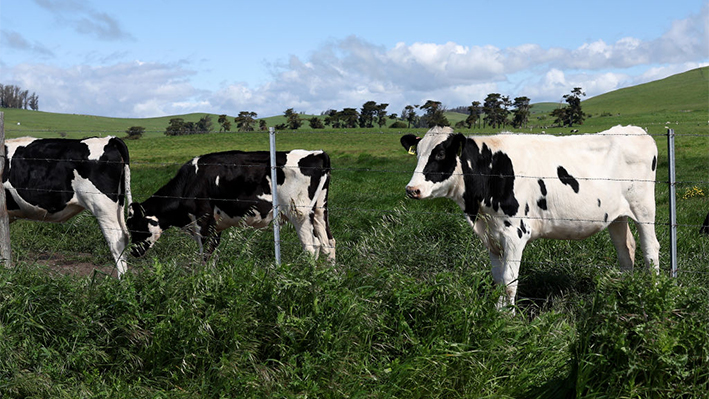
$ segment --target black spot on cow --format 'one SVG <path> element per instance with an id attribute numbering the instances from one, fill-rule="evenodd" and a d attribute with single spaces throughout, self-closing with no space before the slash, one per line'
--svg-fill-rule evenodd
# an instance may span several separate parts
<path id="1" fill-rule="evenodd" d="M 560 166 L 557 169 L 557 174 L 562 183 L 571 187 L 575 193 L 579 193 L 579 184 L 577 180 L 571 175 L 567 171 L 564 167 Z"/>
<path id="2" fill-rule="evenodd" d="M 657 162 L 656 156 L 653 156 L 651 167 L 651 170 L 654 171 L 656 170 Z"/>
<path id="3" fill-rule="evenodd" d="M 528 215 L 530 208 L 529 209 L 529 205 L 530 204 L 526 203 L 525 208 L 525 216 Z"/>
<path id="4" fill-rule="evenodd" d="M 546 196 L 547 194 L 547 190 L 544 181 L 541 179 L 539 179 L 538 182 L 542 196 Z"/>
<path id="5" fill-rule="evenodd" d="M 527 234 L 527 230 L 523 220 L 521 220 L 520 223 L 520 227 L 517 229 L 519 238 L 522 238 L 523 234 Z"/>
<path id="6" fill-rule="evenodd" d="M 540 198 L 537 202 L 537 206 L 541 209 L 543 210 L 547 210 L 547 203 L 546 198 Z"/>
<path id="7" fill-rule="evenodd" d="M 480 204 L 484 202 L 486 206 L 491 207 L 496 211 L 501 210 L 505 215 L 512 216 L 516 215 L 519 209 L 519 204 L 514 195 L 514 170 L 512 162 L 508 155 L 500 151 L 494 153 L 485 143 L 480 148 L 474 139 L 467 139 L 461 134 L 452 135 L 460 140 L 463 146 L 461 160 L 465 185 L 464 199 L 465 203 L 465 212 L 470 215 L 476 215 Z M 445 142 L 452 142 L 452 137 Z"/>
<path id="8" fill-rule="evenodd" d="M 504 224 L 506 227 L 511 227 L 512 223 L 507 220 L 506 221 L 505 219 Z"/>
<path id="9" fill-rule="evenodd" d="M 607 222 L 608 220 L 608 215 L 609 214 L 605 213 L 604 218 L 604 222 Z"/>
<path id="10" fill-rule="evenodd" d="M 598 199 L 597 200 L 598 207 L 601 207 L 601 201 L 602 200 Z"/>

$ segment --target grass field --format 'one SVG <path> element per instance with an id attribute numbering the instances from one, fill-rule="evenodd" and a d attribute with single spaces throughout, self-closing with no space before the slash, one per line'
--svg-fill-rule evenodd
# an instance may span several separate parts
<path id="1" fill-rule="evenodd" d="M 331 226 L 339 247 L 336 267 L 304 257 L 292 227 L 283 227 L 283 265 L 275 266 L 271 230 L 232 229 L 224 235 L 215 262 L 205 267 L 195 258 L 196 244 L 180 231 L 169 231 L 144 259 L 129 259 L 131 273 L 120 281 L 98 272 L 85 275 L 65 273 L 46 259 L 56 257 L 106 268 L 112 259 L 94 219 L 84 214 L 63 225 L 17 222 L 10 229 L 16 267 L 0 270 L 0 397 L 228 397 L 569 398 L 702 398 L 709 389 L 709 238 L 696 233 L 709 208 L 709 96 L 704 69 L 695 74 L 677 76 L 692 102 L 663 106 L 664 101 L 646 101 L 646 107 L 614 97 L 626 92 L 606 94 L 606 102 L 587 100 L 590 117 L 579 130 L 593 133 L 621 123 L 643 126 L 656 138 L 660 152 L 656 192 L 662 275 L 653 278 L 640 267 L 637 273 L 621 274 L 616 268 L 615 252 L 606 231 L 582 242 L 536 241 L 528 246 L 521 268 L 519 310 L 515 316 L 494 310 L 499 293 L 492 283 L 486 252 L 455 205 L 449 200 L 406 201 L 403 189 L 416 163 L 399 145 L 400 131 L 321 131 L 286 132 L 277 134 L 277 149 L 325 149 L 332 157 Z M 129 144 L 132 161 L 133 199 L 144 200 L 172 176 L 182 163 L 198 154 L 227 149 L 267 150 L 269 137 L 263 133 L 223 133 L 166 138 L 162 133 L 169 117 L 137 121 L 7 110 L 5 120 L 8 138 L 26 134 L 75 137 L 122 132 L 129 126 L 140 125 L 155 131 Z M 669 278 L 669 249 L 666 122 L 676 131 L 679 277 Z M 666 80 L 636 88 L 636 97 L 665 98 Z M 565 134 L 569 129 L 555 128 L 546 133 Z"/>

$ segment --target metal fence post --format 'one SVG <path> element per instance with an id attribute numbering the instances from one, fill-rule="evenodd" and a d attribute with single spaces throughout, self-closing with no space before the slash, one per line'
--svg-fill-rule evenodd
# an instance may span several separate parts
<path id="1" fill-rule="evenodd" d="M 675 164 L 675 136 L 674 129 L 668 129 L 667 135 L 669 180 L 669 201 L 670 235 L 670 255 L 672 278 L 677 277 L 677 233 L 676 210 L 676 187 Z"/>
<path id="2" fill-rule="evenodd" d="M 7 210 L 6 197 L 4 188 L 0 187 L 0 261 L 3 261 L 6 267 L 12 267 L 12 261 L 10 242 L 9 217 Z M 4 112 L 0 112 L 0 178 L 4 172 L 5 160 L 5 141 L 4 118 Z"/>
<path id="3" fill-rule="evenodd" d="M 281 243 L 280 236 L 279 205 L 277 193 L 277 168 L 276 153 L 275 134 L 275 130 L 273 127 L 269 127 L 269 143 L 270 151 L 271 173 L 272 196 L 273 216 L 274 241 L 276 266 L 281 264 L 281 256 L 280 245 Z"/>

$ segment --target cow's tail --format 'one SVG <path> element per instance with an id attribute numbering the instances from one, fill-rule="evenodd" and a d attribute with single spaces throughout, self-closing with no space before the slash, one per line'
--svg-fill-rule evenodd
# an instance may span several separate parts
<path id="1" fill-rule="evenodd" d="M 132 199 L 131 185 L 130 182 L 131 180 L 130 167 L 129 163 L 125 163 L 124 166 L 124 179 L 125 201 L 126 199 L 125 204 L 126 208 L 133 202 Z"/>

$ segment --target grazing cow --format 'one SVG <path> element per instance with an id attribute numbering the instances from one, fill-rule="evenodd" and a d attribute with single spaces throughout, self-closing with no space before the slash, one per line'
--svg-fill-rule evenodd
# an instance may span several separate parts
<path id="1" fill-rule="evenodd" d="M 198 156 L 184 164 L 175 177 L 144 202 L 130 204 L 127 221 L 133 244 L 132 254 L 139 257 L 155 244 L 162 232 L 172 226 L 184 229 L 194 237 L 198 244 L 202 255 L 208 257 L 219 244 L 221 232 L 228 227 L 240 225 L 258 228 L 266 227 L 273 220 L 271 169 L 270 154 L 266 152 L 229 151 Z M 330 158 L 324 151 L 293 150 L 288 152 L 276 152 L 279 211 L 294 225 L 304 249 L 317 257 L 320 250 L 332 262 L 335 258 L 335 242 L 329 228 L 327 205 L 330 177 Z"/>
<path id="2" fill-rule="evenodd" d="M 705 219 L 701 228 L 700 229 L 700 233 L 709 235 L 709 213 L 708 213 Z"/>
<path id="3" fill-rule="evenodd" d="M 489 251 L 494 282 L 506 286 L 506 294 L 501 297 L 498 306 L 513 305 L 517 290 L 519 266 L 526 243 L 538 238 L 569 239 L 584 239 L 607 227 L 618 254 L 618 259 L 622 269 L 631 269 L 634 263 L 635 243 L 627 222 L 628 217 L 636 222 L 646 264 L 659 272 L 659 246 L 654 229 L 655 213 L 654 189 L 657 149 L 654 140 L 640 128 L 617 126 L 601 133 L 558 137 L 552 136 L 504 134 L 481 137 L 466 137 L 448 128 L 433 128 L 422 138 L 407 134 L 400 139 L 404 148 L 417 155 L 418 163 L 406 190 L 409 198 L 418 199 L 444 197 L 454 200 L 462 209 L 468 221 Z"/>
<path id="4" fill-rule="evenodd" d="M 28 137 L 5 140 L 6 157 L 2 180 L 5 191 L 10 222 L 20 218 L 51 222 L 64 222 L 87 208 L 96 218 L 116 263 L 119 278 L 127 269 L 124 251 L 129 241 L 124 214 L 124 204 L 131 202 L 129 156 L 127 147 L 121 139 L 111 136 L 103 138 L 89 138 L 81 140 L 65 139 L 40 139 Z"/>

